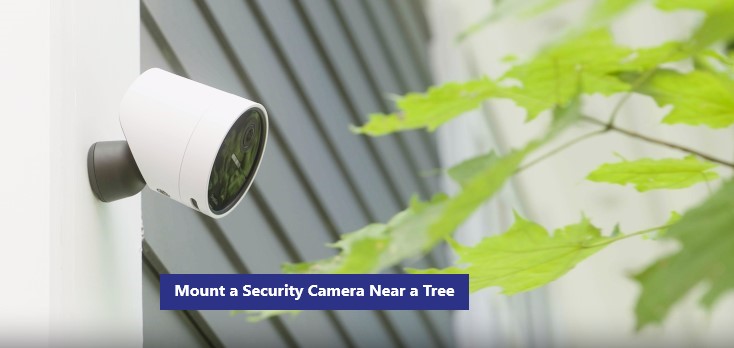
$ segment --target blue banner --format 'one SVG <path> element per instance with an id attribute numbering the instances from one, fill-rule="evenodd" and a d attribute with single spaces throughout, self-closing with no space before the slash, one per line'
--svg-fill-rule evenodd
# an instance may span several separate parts
<path id="1" fill-rule="evenodd" d="M 467 274 L 436 275 L 422 274 L 161 274 L 160 279 L 160 310 L 465 310 L 469 309 L 469 279 Z"/>

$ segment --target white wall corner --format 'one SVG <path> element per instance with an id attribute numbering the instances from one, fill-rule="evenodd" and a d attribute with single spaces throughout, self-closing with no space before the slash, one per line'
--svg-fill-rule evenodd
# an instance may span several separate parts
<path id="1" fill-rule="evenodd" d="M 0 1 L 0 113 L 3 124 L 0 128 L 0 196 L 0 223 L 3 240 L 0 244 L 0 331 L 0 346 L 38 346 L 48 344 L 49 326 L 49 210 L 48 202 L 50 178 L 49 151 L 49 15 L 50 1 Z"/>
<path id="2" fill-rule="evenodd" d="M 50 203 L 50 340 L 52 345 L 73 346 L 142 346 L 142 293 L 141 238 L 142 219 L 140 195 L 109 204 L 97 202 L 89 187 L 86 165 L 87 149 L 96 141 L 124 139 L 118 120 L 119 103 L 128 85 L 138 76 L 140 67 L 139 2 L 126 0 L 101 1 L 89 0 L 50 1 Z"/>

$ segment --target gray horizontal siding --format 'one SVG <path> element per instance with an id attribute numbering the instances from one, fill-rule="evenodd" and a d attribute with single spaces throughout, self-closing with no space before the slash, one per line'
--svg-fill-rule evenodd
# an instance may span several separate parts
<path id="1" fill-rule="evenodd" d="M 374 221 L 384 221 L 404 207 L 412 194 L 430 195 L 438 183 L 420 173 L 437 167 L 436 152 L 428 135 L 415 132 L 375 139 L 350 134 L 347 125 L 365 122 L 367 113 L 391 110 L 384 95 L 422 89 L 429 83 L 425 55 L 427 35 L 419 5 L 412 1 L 398 4 L 385 1 L 197 1 L 148 0 L 142 2 L 141 61 L 143 70 L 156 66 L 264 104 L 271 115 L 271 138 L 256 182 L 237 210 L 222 220 L 213 220 L 147 190 L 142 194 L 147 255 L 158 261 L 147 260 L 144 327 L 146 345 L 157 346 L 166 341 L 162 333 L 188 331 L 176 338 L 194 345 L 239 345 L 245 343 L 261 346 L 443 346 L 451 344 L 448 312 L 388 311 L 313 311 L 254 324 L 224 311 L 160 312 L 146 307 L 157 306 L 156 273 L 277 273 L 281 263 L 318 259 L 334 254 L 324 245 L 337 239 L 340 233 L 352 231 Z M 387 25 L 399 32 L 392 37 L 377 27 Z"/>

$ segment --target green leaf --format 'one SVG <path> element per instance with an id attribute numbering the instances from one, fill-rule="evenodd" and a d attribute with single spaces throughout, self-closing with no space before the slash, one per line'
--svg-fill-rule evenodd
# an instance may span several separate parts
<path id="1" fill-rule="evenodd" d="M 643 192 L 656 189 L 677 189 L 689 187 L 697 183 L 716 179 L 720 176 L 712 169 L 718 166 L 716 164 L 700 160 L 693 155 L 680 159 L 669 158 L 656 160 L 647 158 L 638 160 L 604 164 L 588 175 L 587 179 L 591 181 L 618 184 L 623 185 L 632 184 L 639 192 Z"/>
<path id="2" fill-rule="evenodd" d="M 728 182 L 712 196 L 699 206 L 685 213 L 679 221 L 669 228 L 665 238 L 677 240 L 682 246 L 681 250 L 654 263 L 635 277 L 643 288 L 635 308 L 638 330 L 653 323 L 661 323 L 675 303 L 678 302 L 698 284 L 707 284 L 707 291 L 701 299 L 701 304 L 708 309 L 725 293 L 734 289 L 734 234 L 732 230 L 734 223 L 734 182 Z"/>
<path id="3" fill-rule="evenodd" d="M 499 158 L 494 151 L 490 151 L 489 153 L 466 160 L 450 168 L 447 172 L 450 177 L 463 187 L 474 177 L 479 173 L 489 168 L 495 164 Z"/>
<path id="4" fill-rule="evenodd" d="M 449 83 L 436 87 L 432 87 L 425 93 L 410 93 L 398 99 L 397 105 L 401 112 L 390 114 L 371 114 L 368 123 L 361 127 L 353 127 L 352 132 L 366 134 L 373 136 L 378 136 L 405 130 L 421 128 L 426 128 L 430 131 L 434 130 L 440 125 L 466 112 L 478 107 L 482 101 L 498 94 L 499 87 L 492 81 L 486 78 L 460 83 Z"/>
<path id="5" fill-rule="evenodd" d="M 663 63 L 680 60 L 688 56 L 679 43 L 671 42 L 650 48 L 633 49 L 616 44 L 608 29 L 600 29 L 587 32 L 559 44 L 548 49 L 526 64 L 514 66 L 503 78 L 508 79 L 517 79 L 523 86 L 513 90 L 516 95 L 504 94 L 526 109 L 530 120 L 534 118 L 541 112 L 555 105 L 564 105 L 580 93 L 609 95 L 630 90 L 632 82 L 620 79 L 619 74 L 625 72 L 642 72 L 653 68 Z"/>
<path id="6" fill-rule="evenodd" d="M 523 86 L 516 88 L 517 94 L 523 98 L 512 98 L 516 103 L 527 110 L 529 119 L 535 118 L 539 113 L 556 105 L 564 105 L 580 92 L 591 93 L 600 93 L 608 95 L 629 90 L 631 86 L 610 74 L 619 70 L 620 64 L 634 52 L 629 48 L 618 46 L 614 43 L 611 34 L 606 30 L 596 30 L 565 41 L 544 51 L 531 61 L 525 64 L 516 66 L 507 72 L 505 78 L 518 80 Z"/>
<path id="7" fill-rule="evenodd" d="M 470 291 L 474 292 L 484 288 L 496 286 L 502 287 L 504 294 L 510 295 L 530 290 L 544 285 L 564 275 L 578 263 L 619 238 L 602 237 L 599 229 L 592 225 L 588 219 L 584 217 L 581 222 L 557 230 L 551 235 L 542 227 L 517 215 L 513 225 L 506 233 L 486 238 L 472 248 L 455 244 L 455 250 L 459 257 L 457 264 L 465 266 L 451 267 L 443 269 L 409 270 L 413 273 L 446 274 L 470 274 Z"/>
<path id="8" fill-rule="evenodd" d="M 637 51 L 614 45 L 610 34 L 603 29 L 563 43 L 546 51 L 528 63 L 514 66 L 501 81 L 515 80 L 521 83 L 522 87 L 508 87 L 486 78 L 460 83 L 450 83 L 431 88 L 425 93 L 411 93 L 396 100 L 400 112 L 389 114 L 372 114 L 368 122 L 361 127 L 353 127 L 352 132 L 378 136 L 400 131 L 422 128 L 432 131 L 444 123 L 468 111 L 476 108 L 485 100 L 491 98 L 508 98 L 527 110 L 528 119 L 533 119 L 541 112 L 557 106 L 566 106 L 577 95 L 581 92 L 593 93 L 600 92 L 607 94 L 629 90 L 629 84 L 614 76 L 622 66 L 631 71 L 638 71 L 651 64 L 651 56 L 659 57 L 659 50 L 640 50 L 637 57 L 630 56 Z"/>
<path id="9" fill-rule="evenodd" d="M 694 33 L 691 38 L 691 51 L 699 51 L 708 48 L 713 44 L 720 41 L 727 41 L 734 37 L 734 26 L 730 25 L 734 16 L 734 1 L 722 1 L 722 6 L 712 8 L 706 17 L 704 21 Z"/>
<path id="10" fill-rule="evenodd" d="M 669 61 L 677 61 L 708 47 L 714 43 L 734 36 L 734 26 L 730 25 L 734 12 L 734 1 L 706 0 L 658 0 L 655 5 L 666 11 L 684 9 L 707 11 L 707 17 L 684 47 L 677 43 L 669 43 L 662 46 L 637 51 L 614 44 L 613 39 L 606 29 L 611 21 L 640 1 L 632 0 L 598 0 L 592 7 L 585 22 L 581 25 L 576 37 L 571 37 L 535 59 L 529 64 L 519 66 L 508 73 L 506 77 L 517 78 L 527 87 L 519 91 L 507 90 L 508 94 L 519 94 L 513 98 L 528 111 L 528 119 L 532 119 L 539 113 L 556 104 L 562 104 L 576 92 L 575 85 L 577 80 L 582 82 L 585 93 L 600 93 L 606 95 L 629 90 L 626 83 L 608 75 L 615 71 L 627 71 L 629 67 L 620 67 L 624 60 L 638 54 L 643 57 L 640 62 L 647 61 L 646 68 L 648 69 Z M 500 8 L 462 35 L 466 36 L 508 13 Z M 535 8 L 537 1 L 513 1 L 502 3 L 510 9 L 509 14 L 521 9 Z M 544 5 L 536 8 L 539 12 L 548 7 L 552 8 L 561 2 L 555 1 L 540 1 Z"/>
<path id="11" fill-rule="evenodd" d="M 425 93 L 411 93 L 397 100 L 398 112 L 390 114 L 373 114 L 363 127 L 352 127 L 352 132 L 378 136 L 400 131 L 423 128 L 431 131 L 450 120 L 480 106 L 482 101 L 492 98 L 510 99 L 527 111 L 527 119 L 532 120 L 542 112 L 558 106 L 563 107 L 581 93 L 589 94 L 598 93 L 606 95 L 631 90 L 632 81 L 620 78 L 626 73 L 638 73 L 652 69 L 663 63 L 680 60 L 689 56 L 680 43 L 667 43 L 653 48 L 633 49 L 615 44 L 609 30 L 601 29 L 578 35 L 545 50 L 531 61 L 516 65 L 497 81 L 493 81 L 486 77 L 461 83 L 451 83 L 431 88 Z"/>
<path id="12" fill-rule="evenodd" d="M 734 124 L 734 82 L 730 78 L 707 71 L 693 71 L 689 73 L 681 73 L 670 70 L 660 70 L 652 75 L 647 81 L 640 86 L 639 92 L 653 98 L 659 106 L 671 105 L 672 109 L 662 122 L 668 124 L 705 125 L 714 128 L 723 128 Z"/>

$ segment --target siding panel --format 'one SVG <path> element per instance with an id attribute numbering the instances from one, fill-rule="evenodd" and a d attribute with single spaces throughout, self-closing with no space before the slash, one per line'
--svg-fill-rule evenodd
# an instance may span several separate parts
<path id="1" fill-rule="evenodd" d="M 393 1 L 387 0 L 390 10 L 394 14 L 395 22 L 401 30 L 394 35 L 401 35 L 401 39 L 407 44 L 410 50 L 410 58 L 419 64 L 420 76 L 426 81 L 432 81 L 428 59 L 428 42 L 427 38 L 422 30 L 419 17 L 424 14 L 416 11 L 413 4 L 419 0 L 411 0 Z"/>
<path id="2" fill-rule="evenodd" d="M 364 197 L 367 209 L 363 217 L 369 220 L 375 220 L 377 216 L 388 217 L 398 209 L 396 202 L 392 200 L 388 187 L 387 178 L 381 175 L 377 169 L 378 165 L 369 154 L 369 150 L 363 140 L 348 131 L 349 113 L 348 108 L 333 82 L 328 79 L 329 74 L 327 64 L 319 55 L 315 43 L 310 40 L 307 27 L 301 20 L 296 7 L 285 1 L 257 1 L 258 6 L 262 11 L 263 17 L 267 19 L 268 30 L 272 31 L 275 40 L 270 40 L 270 46 L 276 48 L 281 54 L 276 62 L 281 64 L 281 69 L 291 72 L 291 83 L 300 90 L 303 101 L 315 115 L 311 120 L 324 126 L 328 142 L 337 150 L 340 158 L 346 163 L 347 173 L 358 183 L 357 194 Z"/>
<path id="3" fill-rule="evenodd" d="M 383 103 L 383 108 L 374 111 L 390 112 L 393 108 L 385 105 L 392 94 L 404 94 L 410 91 L 417 91 L 424 90 L 426 86 L 421 87 L 418 78 L 413 75 L 414 86 L 409 86 L 405 80 L 405 75 L 410 74 L 398 68 L 393 60 L 393 55 L 383 39 L 377 26 L 378 24 L 369 6 L 370 1 L 350 0 L 332 1 L 337 8 L 344 31 L 350 35 L 355 44 L 355 52 L 364 58 L 365 70 L 370 77 L 375 92 Z M 438 159 L 430 144 L 419 132 L 405 132 L 399 135 L 410 156 L 406 159 L 411 166 L 411 170 L 419 175 L 438 167 Z M 437 180 L 419 180 L 418 182 L 422 189 L 421 194 L 426 195 L 437 188 Z"/>
<path id="4" fill-rule="evenodd" d="M 350 39 L 341 24 L 334 8 L 329 0 L 299 2 L 308 25 L 312 26 L 316 37 L 316 45 L 322 45 L 324 55 L 321 59 L 330 63 L 334 70 L 334 82 L 345 95 L 339 98 L 349 103 L 350 113 L 354 124 L 361 124 L 367 121 L 367 114 L 383 109 L 381 97 L 370 85 L 368 73 L 360 64 L 360 58 L 351 45 Z M 396 204 L 403 208 L 412 195 L 420 191 L 417 181 L 422 180 L 418 174 L 412 170 L 407 162 L 407 158 L 410 154 L 403 151 L 396 136 L 388 136 L 379 138 L 360 137 L 373 147 L 385 164 L 391 179 L 397 187 L 398 195 Z M 386 215 L 378 215 L 379 221 L 384 221 L 393 214 L 394 210 Z"/>

